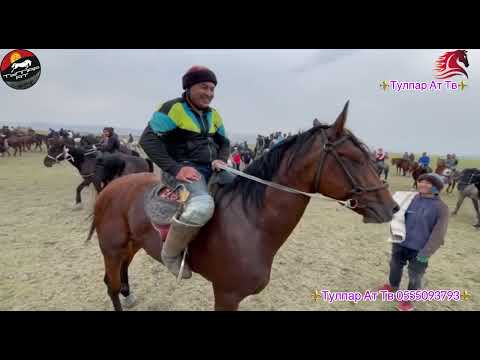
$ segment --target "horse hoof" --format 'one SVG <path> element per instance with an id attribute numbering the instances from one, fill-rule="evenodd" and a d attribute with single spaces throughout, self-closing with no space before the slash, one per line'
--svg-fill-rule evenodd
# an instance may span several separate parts
<path id="1" fill-rule="evenodd" d="M 75 204 L 72 209 L 74 211 L 80 210 L 83 209 L 83 204 L 81 203 L 77 203 L 79 204 Z"/>
<path id="2" fill-rule="evenodd" d="M 136 305 L 137 301 L 137 300 L 136 296 L 132 293 L 129 293 L 131 294 L 126 297 L 125 298 L 122 294 L 121 298 L 122 306 L 126 308 L 131 308 Z"/>

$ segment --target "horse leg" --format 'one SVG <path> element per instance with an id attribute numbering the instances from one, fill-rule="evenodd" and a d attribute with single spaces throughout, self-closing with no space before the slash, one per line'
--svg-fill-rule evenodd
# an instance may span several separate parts
<path id="1" fill-rule="evenodd" d="M 78 206 L 80 203 L 81 205 L 81 191 L 90 184 L 90 180 L 89 179 L 85 179 L 77 188 L 76 193 L 76 201 L 75 205 Z"/>
<path id="2" fill-rule="evenodd" d="M 110 298 L 114 307 L 115 311 L 123 311 L 122 306 L 119 297 L 121 286 L 121 265 L 122 263 L 121 256 L 113 256 L 109 255 L 104 255 L 105 269 L 105 274 L 104 281 L 107 286 L 107 291 Z"/>
<path id="3" fill-rule="evenodd" d="M 480 227 L 480 213 L 479 209 L 478 200 L 474 199 L 472 199 L 472 201 L 474 208 L 476 212 L 477 218 L 477 222 L 476 227 Z"/>
<path id="4" fill-rule="evenodd" d="M 451 215 L 454 216 L 456 215 L 464 200 L 466 196 L 461 192 L 459 192 L 459 197 L 456 206 L 455 210 L 453 211 Z"/>
<path id="5" fill-rule="evenodd" d="M 120 292 L 123 296 L 126 299 L 122 302 L 124 307 L 129 308 L 134 306 L 136 302 L 136 298 L 134 294 L 130 292 L 128 277 L 128 268 L 133 258 L 139 249 L 139 247 L 135 247 L 131 246 L 129 250 L 127 258 L 123 262 L 121 266 L 120 274 L 121 280 L 121 287 Z"/>
<path id="6" fill-rule="evenodd" d="M 215 303 L 214 307 L 215 311 L 237 311 L 240 303 L 244 297 L 232 292 L 226 291 L 217 287 L 213 284 L 213 289 L 214 293 Z"/>
<path id="7" fill-rule="evenodd" d="M 92 182 L 97 193 L 98 195 L 101 192 L 102 188 L 101 184 L 101 180 L 97 179 L 94 175 L 93 180 L 89 180 Z"/>

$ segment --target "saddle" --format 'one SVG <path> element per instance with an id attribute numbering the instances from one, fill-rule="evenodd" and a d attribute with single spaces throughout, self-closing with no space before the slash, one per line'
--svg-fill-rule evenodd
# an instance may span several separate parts
<path id="1" fill-rule="evenodd" d="M 144 210 L 152 225 L 159 234 L 162 240 L 166 238 L 171 222 L 174 217 L 179 218 L 183 212 L 185 205 L 189 198 L 190 193 L 183 184 L 173 186 L 162 180 L 145 193 L 144 204 Z M 216 192 L 222 187 L 233 181 L 234 177 L 223 174 L 223 172 L 213 174 L 209 182 L 208 187 L 210 195 L 214 197 Z"/>

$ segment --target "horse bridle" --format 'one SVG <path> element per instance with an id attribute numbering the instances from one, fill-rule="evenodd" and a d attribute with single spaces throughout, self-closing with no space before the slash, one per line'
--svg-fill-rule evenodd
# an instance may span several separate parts
<path id="1" fill-rule="evenodd" d="M 55 157 L 51 156 L 52 155 L 47 154 L 47 157 L 53 160 L 57 163 L 60 163 L 60 160 L 59 160 L 61 156 L 64 156 L 64 159 L 61 160 L 64 160 L 69 161 L 70 159 L 73 163 L 75 159 L 74 158 L 71 154 L 69 154 L 68 148 L 65 146 L 64 145 L 63 151 Z"/>
<path id="2" fill-rule="evenodd" d="M 351 138 L 349 135 L 345 135 L 339 139 L 333 142 L 329 142 L 328 136 L 325 129 L 321 128 L 321 137 L 324 144 L 319 163 L 314 179 L 315 193 L 320 193 L 320 177 L 322 173 L 327 155 L 331 154 L 344 171 L 352 186 L 352 188 L 349 193 L 353 197 L 347 200 L 350 208 L 365 208 L 367 205 L 360 205 L 359 201 L 354 197 L 361 197 L 364 193 L 378 191 L 386 188 L 389 186 L 385 181 L 382 185 L 365 188 L 357 183 L 336 150 L 336 148 Z"/>

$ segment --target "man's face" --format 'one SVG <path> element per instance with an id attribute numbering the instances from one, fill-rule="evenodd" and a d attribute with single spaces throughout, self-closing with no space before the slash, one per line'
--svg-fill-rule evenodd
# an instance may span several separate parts
<path id="1" fill-rule="evenodd" d="M 207 108 L 210 104 L 214 97 L 215 84 L 211 82 L 202 82 L 204 83 L 199 83 L 192 86 L 189 91 L 190 95 L 190 99 L 195 107 L 200 108 L 198 109 L 203 109 Z"/>
<path id="2" fill-rule="evenodd" d="M 103 136 L 108 137 L 109 135 L 109 131 L 107 130 L 103 130 Z"/>
<path id="3" fill-rule="evenodd" d="M 429 182 L 425 180 L 424 180 L 417 182 L 418 187 L 418 191 L 422 194 L 431 194 L 432 192 L 432 184 Z"/>

